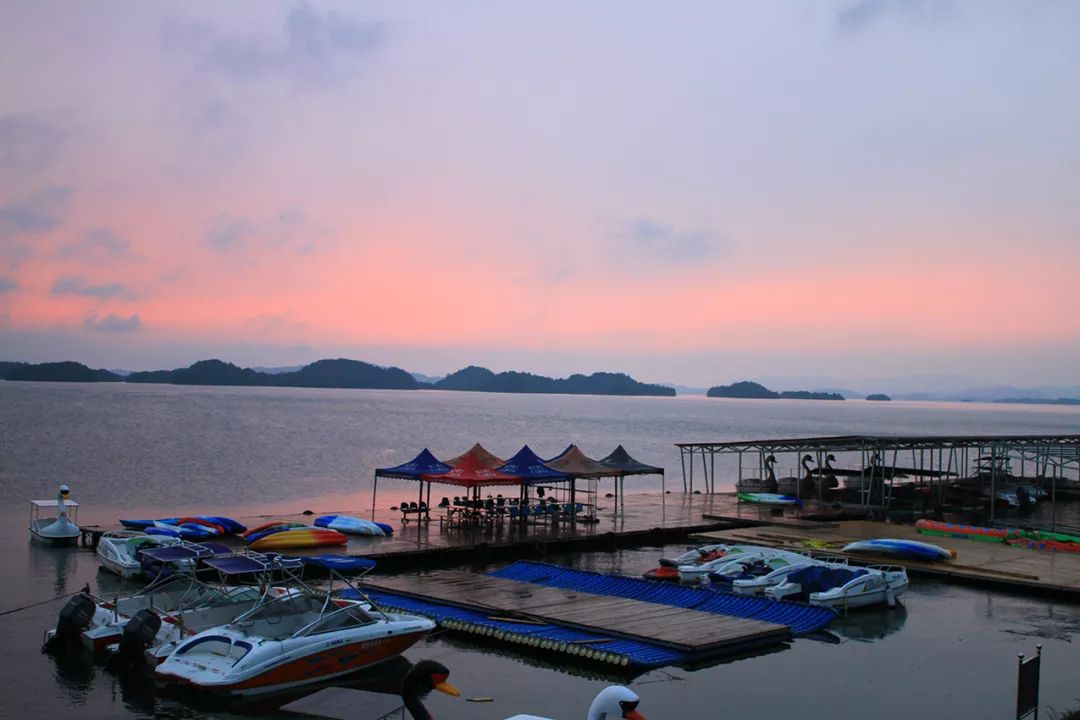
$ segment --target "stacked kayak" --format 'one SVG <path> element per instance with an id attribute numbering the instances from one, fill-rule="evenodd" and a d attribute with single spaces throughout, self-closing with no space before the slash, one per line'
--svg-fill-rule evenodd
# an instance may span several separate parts
<path id="1" fill-rule="evenodd" d="M 740 492 L 736 494 L 739 500 L 752 503 L 775 505 L 801 505 L 801 500 L 793 496 L 773 493 L 760 493 Z"/>
<path id="2" fill-rule="evenodd" d="M 345 534 L 371 536 L 388 536 L 393 534 L 392 526 L 382 523 L 378 523 L 364 519 L 345 515 L 325 515 L 315 519 L 313 524 L 317 527 L 328 528 Z"/>
<path id="3" fill-rule="evenodd" d="M 916 523 L 917 531 L 922 534 L 990 542 L 1002 542 L 1021 547 L 1062 552 L 1080 552 L 1080 536 L 1041 530 L 1031 530 L 1019 528 L 1001 528 L 966 525 L 922 519 Z"/>
<path id="4" fill-rule="evenodd" d="M 955 553 L 939 546 L 912 540 L 889 538 L 880 538 L 849 543 L 841 549 L 846 553 L 872 553 L 882 555 L 887 555 L 911 560 L 928 561 L 932 562 L 951 559 Z"/>
<path id="5" fill-rule="evenodd" d="M 346 535 L 333 529 L 304 526 L 299 527 L 284 527 L 272 532 L 263 534 L 257 539 L 249 544 L 250 548 L 261 552 L 265 551 L 304 548 L 329 547 L 346 544 L 349 539 Z"/>
<path id="6" fill-rule="evenodd" d="M 309 526 L 298 522 L 276 521 L 272 521 L 250 529 L 242 534 L 243 539 L 250 544 L 272 534 L 279 532 L 296 528 L 304 528 Z"/>
<path id="7" fill-rule="evenodd" d="M 149 535 L 171 537 L 195 541 L 211 539 L 244 532 L 246 527 L 231 518 L 220 516 L 184 516 L 180 517 L 151 520 L 120 519 L 120 523 L 127 529 L 143 531 Z"/>

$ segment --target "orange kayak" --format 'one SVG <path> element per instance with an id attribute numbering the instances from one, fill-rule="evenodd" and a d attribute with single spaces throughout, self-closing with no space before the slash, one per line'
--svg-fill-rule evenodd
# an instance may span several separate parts
<path id="1" fill-rule="evenodd" d="M 252 550 L 261 551 L 301 548 L 335 546 L 346 544 L 349 539 L 346 535 L 337 531 L 323 528 L 307 527 L 302 527 L 282 531 L 267 535 L 255 541 L 249 546 Z"/>

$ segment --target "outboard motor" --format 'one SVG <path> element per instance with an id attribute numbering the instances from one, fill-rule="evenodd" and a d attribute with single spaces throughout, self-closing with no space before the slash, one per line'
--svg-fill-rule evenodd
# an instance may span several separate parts
<path id="1" fill-rule="evenodd" d="M 144 659 L 144 653 L 153 643 L 156 636 L 162 625 L 162 620 L 153 610 L 146 608 L 138 611 L 125 626 L 119 644 L 116 654 L 112 660 L 129 664 L 140 664 Z"/>
<path id="2" fill-rule="evenodd" d="M 67 604 L 61 610 L 58 617 L 55 634 L 45 643 L 43 650 L 47 652 L 57 650 L 79 641 L 82 632 L 89 628 L 97 607 L 95 601 L 84 591 L 70 598 Z"/>

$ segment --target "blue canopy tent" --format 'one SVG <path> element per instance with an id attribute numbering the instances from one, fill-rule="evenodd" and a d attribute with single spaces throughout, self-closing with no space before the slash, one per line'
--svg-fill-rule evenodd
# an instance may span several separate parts
<path id="1" fill-rule="evenodd" d="M 528 495 L 528 486 L 534 485 L 545 482 L 555 482 L 572 480 L 570 474 L 548 467 L 543 459 L 536 455 L 528 445 L 524 445 L 517 453 L 496 469 L 502 472 L 522 477 L 521 501 L 527 501 Z"/>
<path id="2" fill-rule="evenodd" d="M 420 484 L 420 491 L 419 500 L 423 503 L 424 491 L 424 475 L 440 475 L 453 470 L 451 466 L 438 460 L 428 449 L 424 448 L 418 455 L 408 462 L 392 467 L 376 469 L 373 493 L 372 521 L 375 517 L 377 488 L 379 477 L 417 480 Z M 430 492 L 431 482 L 428 480 L 428 506 L 430 506 Z"/>

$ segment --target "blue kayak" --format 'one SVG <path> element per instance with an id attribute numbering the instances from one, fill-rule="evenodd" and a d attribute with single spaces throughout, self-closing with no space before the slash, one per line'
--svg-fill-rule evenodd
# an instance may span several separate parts
<path id="1" fill-rule="evenodd" d="M 842 548 L 842 552 L 857 552 L 874 553 L 921 561 L 936 561 L 947 560 L 953 558 L 953 553 L 946 549 L 939 546 L 918 541 L 892 538 L 880 538 L 849 543 Z"/>
<path id="2" fill-rule="evenodd" d="M 376 536 L 385 536 L 392 535 L 393 531 L 392 526 L 346 515 L 325 515 L 314 519 L 314 526 L 336 530 L 346 534 Z"/>

